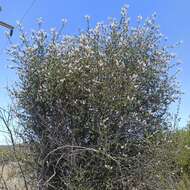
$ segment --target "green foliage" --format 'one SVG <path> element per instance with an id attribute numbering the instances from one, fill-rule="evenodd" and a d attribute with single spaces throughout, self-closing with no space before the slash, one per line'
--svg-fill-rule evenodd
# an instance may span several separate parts
<path id="1" fill-rule="evenodd" d="M 176 189 L 179 190 L 188 190 L 190 186 L 190 180 L 189 176 L 185 175 L 182 175 L 182 176 L 178 184 Z"/>
<path id="2" fill-rule="evenodd" d="M 175 78 L 169 75 L 171 63 L 174 57 L 164 45 L 158 27 L 155 23 L 155 15 L 142 24 L 139 20 L 137 27 L 133 28 L 129 25 L 129 20 L 127 8 L 122 8 L 121 17 L 119 21 L 113 19 L 107 24 L 98 23 L 94 29 L 89 28 L 89 18 L 87 18 L 87 30 L 75 36 L 64 36 L 53 30 L 50 35 L 44 32 L 40 27 L 39 31 L 32 32 L 31 36 L 26 36 L 21 27 L 21 44 L 13 47 L 9 52 L 15 62 L 20 81 L 17 86 L 12 92 L 18 106 L 18 116 L 23 127 L 22 131 L 26 140 L 36 146 L 39 185 L 41 189 L 117 189 L 161 189 L 161 177 L 171 177 L 168 172 L 172 168 L 162 160 L 161 164 L 156 156 L 158 150 L 163 153 L 164 149 L 161 149 L 165 135 L 162 135 L 170 126 L 168 120 L 168 107 L 177 97 L 179 93 L 176 87 Z M 167 171 L 162 167 L 165 163 L 169 168 Z M 157 139 L 157 133 L 163 137 Z"/>
<path id="3" fill-rule="evenodd" d="M 189 188 L 190 180 L 190 132 L 188 124 L 186 129 L 182 129 L 177 131 L 173 137 L 175 146 L 174 151 L 175 149 L 176 153 L 175 159 L 177 164 L 180 169 L 180 173 L 178 187 L 177 189 L 185 189 L 185 190 Z"/>
<path id="4" fill-rule="evenodd" d="M 169 189 L 185 190 L 189 189 L 190 183 L 190 148 L 189 150 L 190 142 L 190 136 L 189 125 L 187 128 L 183 129 L 176 129 L 178 130 L 172 132 L 169 136 L 170 140 L 169 146 L 167 147 L 166 143 L 164 147 L 165 148 L 167 149 L 166 153 L 170 155 L 166 156 L 170 159 L 174 158 L 173 159 L 174 168 L 177 170 L 178 170 L 176 177 L 172 183 L 168 184 Z M 171 163 L 173 162 L 167 161 L 167 163 Z"/>
<path id="5" fill-rule="evenodd" d="M 177 161 L 180 166 L 181 166 L 182 170 L 185 174 L 190 175 L 190 133 L 189 129 L 185 130 L 182 130 L 178 131 L 176 135 L 177 135 L 178 145 L 178 152 Z"/>

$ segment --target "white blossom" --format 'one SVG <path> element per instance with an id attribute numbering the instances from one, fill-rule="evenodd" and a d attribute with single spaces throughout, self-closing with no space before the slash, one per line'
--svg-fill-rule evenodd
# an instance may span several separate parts
<path id="1" fill-rule="evenodd" d="M 42 22 L 44 22 L 42 17 L 40 17 L 37 19 L 37 23 L 40 25 L 44 23 Z"/>
<path id="2" fill-rule="evenodd" d="M 91 17 L 89 15 L 85 15 L 84 17 L 86 21 L 90 21 Z"/>
<path id="3" fill-rule="evenodd" d="M 138 22 L 142 21 L 143 17 L 139 15 L 138 17 L 137 15 L 137 20 Z"/>
<path id="4" fill-rule="evenodd" d="M 65 26 L 68 22 L 69 21 L 65 18 L 61 18 L 63 19 L 61 20 L 63 25 Z"/>
<path id="5" fill-rule="evenodd" d="M 126 5 L 122 7 L 121 10 L 121 15 L 125 17 L 127 14 L 129 7 L 129 5 Z"/>

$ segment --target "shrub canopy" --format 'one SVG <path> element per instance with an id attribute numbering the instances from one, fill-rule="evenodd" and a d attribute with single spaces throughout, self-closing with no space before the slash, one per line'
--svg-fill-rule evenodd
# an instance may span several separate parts
<path id="1" fill-rule="evenodd" d="M 39 184 L 41 188 L 52 189 L 130 189 L 134 187 L 140 189 L 157 189 L 159 175 L 149 175 L 155 167 L 150 163 L 153 158 L 155 145 L 153 137 L 156 132 L 166 130 L 169 125 L 167 120 L 168 112 L 168 107 L 176 98 L 178 94 L 175 79 L 169 74 L 173 57 L 163 43 L 163 37 L 160 33 L 159 28 L 155 23 L 154 15 L 142 23 L 139 16 L 137 26 L 133 28 L 130 25 L 126 7 L 123 7 L 120 20 L 111 19 L 108 24 L 98 23 L 94 28 L 90 28 L 89 18 L 87 16 L 87 29 L 79 34 L 67 36 L 53 29 L 50 34 L 41 29 L 41 23 L 39 30 L 26 35 L 21 28 L 20 45 L 12 47 L 9 52 L 13 58 L 19 78 L 19 82 L 16 88 L 12 91 L 17 101 L 18 113 L 23 129 L 23 133 L 27 140 L 38 145 L 38 168 Z"/>

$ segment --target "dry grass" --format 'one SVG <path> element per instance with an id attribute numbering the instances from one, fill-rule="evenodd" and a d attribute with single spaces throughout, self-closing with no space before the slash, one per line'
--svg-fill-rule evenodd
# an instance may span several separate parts
<path id="1" fill-rule="evenodd" d="M 22 174 L 18 164 L 18 161 L 21 167 L 24 172 L 24 176 L 27 172 L 27 174 L 31 173 L 28 171 L 30 171 L 28 167 L 25 167 L 24 160 L 25 162 L 28 156 L 28 155 L 26 152 L 27 149 L 22 146 L 17 145 L 16 148 L 16 156 L 12 148 L 12 146 L 0 146 L 0 190 L 26 190 L 26 189 Z M 27 178 L 27 182 L 30 177 L 30 175 L 24 177 Z M 29 190 L 34 189 L 36 188 L 30 188 L 28 187 Z"/>
<path id="2" fill-rule="evenodd" d="M 7 163 L 2 163 L 0 167 L 1 175 L 1 184 L 0 189 L 11 190 L 25 190 L 23 179 L 21 178 L 18 166 L 16 162 L 11 162 Z"/>

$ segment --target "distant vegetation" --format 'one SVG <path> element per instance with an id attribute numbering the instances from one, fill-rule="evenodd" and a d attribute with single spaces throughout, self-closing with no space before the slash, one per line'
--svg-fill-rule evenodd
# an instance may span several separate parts
<path id="1" fill-rule="evenodd" d="M 121 9 L 121 16 L 119 20 L 112 19 L 106 24 L 98 23 L 94 28 L 90 28 L 90 17 L 86 15 L 87 28 L 78 35 L 68 36 L 63 35 L 61 31 L 52 30 L 47 34 L 42 28 L 42 21 L 38 21 L 39 29 L 27 35 L 20 24 L 20 44 L 12 46 L 8 52 L 12 59 L 19 78 L 15 88 L 10 90 L 14 103 L 13 108 L 4 114 L 1 118 L 10 135 L 12 144 L 11 151 L 6 147 L 0 148 L 0 152 L 2 159 L 2 165 L 7 167 L 10 163 L 18 165 L 15 175 L 23 182 L 19 189 L 59 190 L 63 189 L 70 190 L 164 190 L 168 189 L 187 190 L 190 184 L 189 178 L 190 174 L 190 133 L 189 128 L 182 130 L 175 130 L 175 123 L 170 116 L 169 107 L 172 103 L 179 100 L 180 92 L 175 76 L 171 72 L 176 69 L 175 58 L 161 34 L 154 15 L 143 22 L 142 17 L 138 16 L 136 28 L 130 25 L 127 6 Z M 11 181 L 5 177 L 2 169 L 1 181 L 3 189 L 9 189 Z M 24 148 L 18 149 L 13 137 L 21 138 Z M 10 120 L 18 121 L 17 126 L 13 132 Z M 63 30 L 67 20 L 63 20 Z M 10 114 L 11 118 L 6 116 Z"/>

